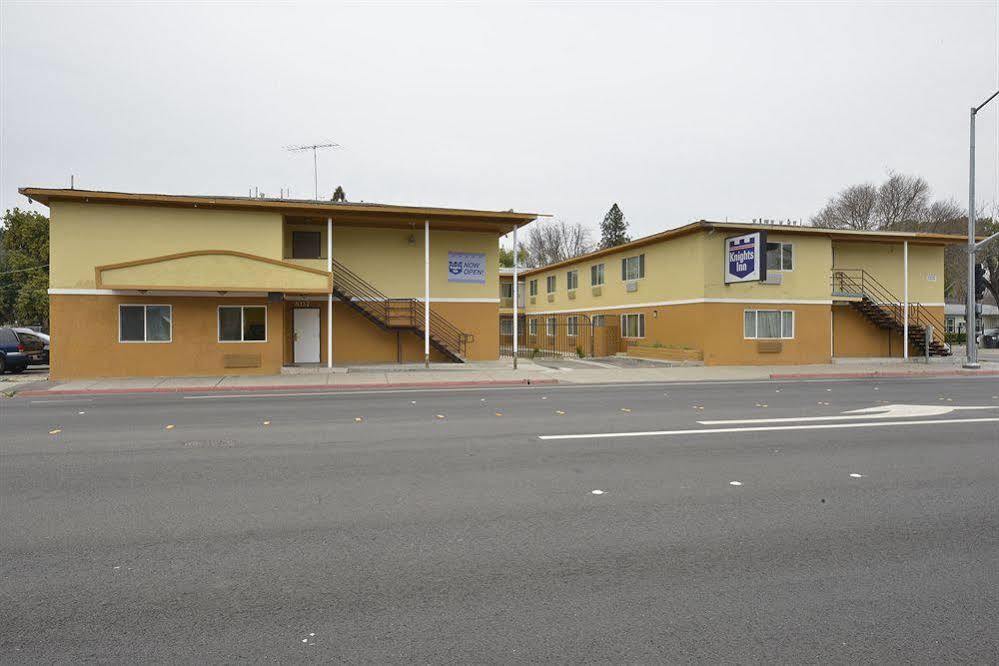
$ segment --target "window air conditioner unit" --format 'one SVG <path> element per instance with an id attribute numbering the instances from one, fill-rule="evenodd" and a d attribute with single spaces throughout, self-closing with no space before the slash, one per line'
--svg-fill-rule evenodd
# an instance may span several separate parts
<path id="1" fill-rule="evenodd" d="M 768 272 L 766 277 L 765 284 L 774 285 L 782 285 L 782 273 L 778 272 Z"/>
<path id="2" fill-rule="evenodd" d="M 596 286 L 592 287 L 592 295 L 595 296 L 600 296 L 602 293 L 602 287 L 600 286 Z"/>
<path id="3" fill-rule="evenodd" d="M 626 292 L 636 292 L 638 288 L 638 284 L 637 281 L 628 281 L 626 284 Z"/>

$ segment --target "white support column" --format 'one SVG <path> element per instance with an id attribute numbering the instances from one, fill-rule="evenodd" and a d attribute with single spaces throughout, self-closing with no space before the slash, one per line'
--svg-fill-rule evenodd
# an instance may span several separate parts
<path id="1" fill-rule="evenodd" d="M 909 284 L 908 255 L 908 249 L 909 245 L 908 241 L 904 241 L 903 248 L 903 276 L 904 280 L 903 293 L 904 304 L 903 307 L 903 339 L 904 359 L 909 359 L 909 298 L 908 294 Z"/>
<path id="2" fill-rule="evenodd" d="M 425 311 L 424 315 L 425 341 L 424 339 L 425 367 L 429 368 L 430 360 L 430 309 L 431 305 L 430 296 L 430 233 L 429 220 L 425 220 L 424 259 L 424 279 L 425 283 L 424 306 Z"/>
<path id="3" fill-rule="evenodd" d="M 332 290 L 328 293 L 327 306 L 327 368 L 332 369 L 333 363 L 333 295 Z M 333 248 L 333 226 L 332 217 L 327 217 L 327 271 L 332 274 Z"/>
<path id="4" fill-rule="evenodd" d="M 513 369 L 516 370 L 518 363 L 518 321 L 519 317 L 518 302 L 518 253 L 517 234 L 518 224 L 513 227 L 513 289 L 512 293 L 513 301 Z"/>

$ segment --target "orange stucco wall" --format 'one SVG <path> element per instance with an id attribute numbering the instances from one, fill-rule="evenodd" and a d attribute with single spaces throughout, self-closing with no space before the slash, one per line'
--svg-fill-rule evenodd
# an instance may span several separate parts
<path id="1" fill-rule="evenodd" d="M 832 314 L 834 349 L 834 356 L 840 358 L 882 358 L 903 356 L 903 338 L 901 333 L 888 331 L 875 326 L 846 302 L 832 306 Z M 935 326 L 935 337 L 941 338 L 943 334 L 942 327 L 944 320 L 944 307 L 929 307 L 925 309 L 942 324 Z M 924 350 L 910 347 L 910 356 L 921 356 Z"/>
<path id="2" fill-rule="evenodd" d="M 703 351 L 705 365 L 760 365 L 830 363 L 831 318 L 830 306 L 825 304 L 789 305 L 718 303 L 695 303 L 689 304 L 588 312 L 584 313 L 588 317 L 601 314 L 618 326 L 622 314 L 641 313 L 645 315 L 645 337 L 638 339 L 622 338 L 618 349 L 605 349 L 596 340 L 594 352 L 597 356 L 625 351 L 629 342 Z M 780 340 L 780 352 L 761 353 L 757 340 L 743 338 L 743 314 L 745 309 L 790 310 L 795 311 L 795 334 L 793 339 Z M 548 315 L 537 315 L 539 334 L 544 335 L 544 320 Z M 557 316 L 562 320 L 566 313 Z"/>
<path id="3" fill-rule="evenodd" d="M 138 376 L 193 376 L 249 374 L 276 374 L 293 359 L 292 326 L 293 308 L 299 304 L 320 309 L 321 360 L 326 362 L 326 303 L 268 302 L 265 298 L 51 295 L 50 300 L 52 352 L 51 376 L 55 379 Z M 334 364 L 389 363 L 401 362 L 419 362 L 423 360 L 423 339 L 410 331 L 387 331 L 379 328 L 345 304 L 334 303 Z M 475 336 L 468 349 L 467 360 L 495 360 L 498 356 L 497 303 L 438 303 L 431 307 L 461 330 Z M 118 305 L 123 303 L 146 304 L 165 304 L 173 306 L 172 342 L 160 343 L 118 343 Z M 266 342 L 222 343 L 217 340 L 217 309 L 219 305 L 268 305 L 268 333 Z M 233 354 L 260 355 L 260 367 L 226 367 L 224 356 Z M 431 360 L 446 361 L 446 357 L 432 349 Z"/>
<path id="4" fill-rule="evenodd" d="M 280 304 L 269 303 L 263 298 L 238 298 L 50 295 L 51 377 L 55 379 L 137 376 L 197 376 L 231 374 L 276 374 L 282 366 L 283 310 Z M 118 304 L 172 304 L 172 343 L 118 343 Z M 218 343 L 217 310 L 219 305 L 268 305 L 267 342 Z M 260 354 L 260 368 L 225 368 L 224 356 L 229 354 Z"/>

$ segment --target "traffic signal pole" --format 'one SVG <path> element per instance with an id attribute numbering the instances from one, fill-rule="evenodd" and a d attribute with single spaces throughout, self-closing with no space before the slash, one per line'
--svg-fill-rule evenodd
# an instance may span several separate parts
<path id="1" fill-rule="evenodd" d="M 967 356 L 964 368 L 975 369 L 979 368 L 976 331 L 975 288 L 975 281 L 976 251 L 980 244 L 976 244 L 975 195 L 975 125 L 977 112 L 980 110 L 999 94 L 998 90 L 977 107 L 972 107 L 970 111 L 969 187 L 968 233 L 967 250 L 966 328 L 966 344 Z"/>

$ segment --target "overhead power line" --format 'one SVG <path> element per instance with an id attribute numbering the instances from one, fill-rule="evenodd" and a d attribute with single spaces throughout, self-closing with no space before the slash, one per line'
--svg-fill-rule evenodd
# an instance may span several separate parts
<path id="1" fill-rule="evenodd" d="M 31 267 L 18 269 L 9 271 L 0 272 L 0 275 L 6 275 L 15 273 L 28 271 L 40 269 L 49 267 L 49 264 L 40 265 Z"/>

